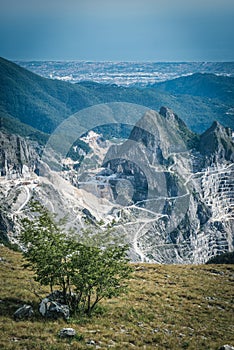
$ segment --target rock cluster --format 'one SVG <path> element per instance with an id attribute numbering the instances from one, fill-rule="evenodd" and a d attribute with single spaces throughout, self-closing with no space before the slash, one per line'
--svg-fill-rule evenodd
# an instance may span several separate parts
<path id="1" fill-rule="evenodd" d="M 70 317 L 70 311 L 68 305 L 65 304 L 62 294 L 60 291 L 54 291 L 56 292 L 52 293 L 42 300 L 39 306 L 39 311 L 41 315 L 47 318 L 54 319 L 62 318 L 66 320 Z"/>

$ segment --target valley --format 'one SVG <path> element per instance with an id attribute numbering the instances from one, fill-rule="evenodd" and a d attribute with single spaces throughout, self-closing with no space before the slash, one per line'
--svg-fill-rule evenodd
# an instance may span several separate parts
<path id="1" fill-rule="evenodd" d="M 232 78 L 214 76 L 210 74 L 196 74 L 160 83 L 142 90 L 87 82 L 76 85 L 42 78 L 8 62 L 2 62 L 6 92 L 12 87 L 12 78 L 21 81 L 23 90 L 28 98 L 22 119 L 22 94 L 15 86 L 18 102 L 9 107 L 10 94 L 2 94 L 2 105 L 1 120 L 14 120 L 16 128 L 25 124 L 28 135 L 18 133 L 2 122 L 1 126 L 0 179 L 1 216 L 0 235 L 3 242 L 17 243 L 20 230 L 20 221 L 24 216 L 33 217 L 30 208 L 30 201 L 39 201 L 60 219 L 66 217 L 66 230 L 73 229 L 78 235 L 88 222 L 95 226 L 102 222 L 103 229 L 111 225 L 115 236 L 123 236 L 130 247 L 129 256 L 132 261 L 165 264 L 203 264 L 212 257 L 234 249 L 234 193 L 233 188 L 234 169 L 233 118 L 225 119 L 229 127 L 225 127 L 216 120 L 202 133 L 197 133 L 189 128 L 176 112 L 162 104 L 156 113 L 150 101 L 171 103 L 170 94 L 177 93 L 177 103 L 183 96 L 183 106 L 186 106 L 186 90 L 196 100 L 202 98 L 208 109 L 218 100 L 230 110 L 232 99 Z M 29 86 L 37 87 L 38 99 L 32 98 L 29 92 Z M 152 97 L 145 106 L 140 104 L 148 96 Z M 212 122 L 206 115 L 203 128 Z M 214 89 L 203 88 L 204 81 Z M 231 89 L 226 102 L 225 98 L 227 89 Z M 54 118 L 54 110 L 59 111 Z M 42 111 L 35 115 L 36 110 Z"/>

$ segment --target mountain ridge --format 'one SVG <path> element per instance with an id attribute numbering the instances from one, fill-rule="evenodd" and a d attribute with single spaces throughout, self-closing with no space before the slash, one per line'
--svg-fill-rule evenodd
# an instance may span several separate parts
<path id="1" fill-rule="evenodd" d="M 175 78 L 175 79 L 164 82 L 160 82 L 153 85 L 154 88 L 162 90 L 169 92 L 180 94 L 185 94 L 204 97 L 215 98 L 221 99 L 222 101 L 227 100 L 230 102 L 233 102 L 234 96 L 233 85 L 234 87 L 234 77 L 225 76 L 208 73 L 196 73 L 187 76 L 185 80 L 184 77 Z"/>
<path id="2" fill-rule="evenodd" d="M 78 111 L 96 104 L 114 102 L 125 102 L 141 104 L 151 109 L 157 110 L 163 105 L 170 106 L 186 123 L 193 131 L 201 133 L 209 127 L 212 120 L 217 120 L 223 124 L 234 129 L 233 113 L 232 104 L 204 96 L 197 96 L 180 94 L 175 98 L 174 94 L 156 87 L 140 88 L 129 88 L 113 85 L 109 85 L 86 82 L 74 84 L 61 81 L 43 78 L 11 62 L 4 59 L 0 59 L 0 75 L 1 79 L 0 102 L 0 115 L 7 131 L 12 131 L 12 124 L 7 120 L 14 117 L 17 123 L 22 123 L 34 128 L 34 137 L 38 137 L 36 131 L 47 134 L 53 132 L 58 125 L 67 118 Z M 215 77 L 220 81 L 230 81 L 225 77 Z M 183 82 L 190 81 L 192 77 L 183 77 Z M 29 130 L 27 135 L 31 136 L 32 130 Z M 22 133 L 22 131 L 19 124 L 19 133 Z M 190 84 L 195 84 L 192 80 Z M 15 124 L 14 129 L 18 129 Z"/>

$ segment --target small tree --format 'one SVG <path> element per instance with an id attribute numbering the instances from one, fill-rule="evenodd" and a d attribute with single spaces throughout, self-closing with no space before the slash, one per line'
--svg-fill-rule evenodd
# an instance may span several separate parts
<path id="1" fill-rule="evenodd" d="M 130 276 L 131 268 L 128 263 L 127 254 L 128 246 L 122 244 L 118 246 L 116 243 L 106 241 L 104 245 L 100 241 L 99 237 L 109 237 L 109 232 L 103 232 L 97 239 L 98 232 L 92 234 L 92 238 L 86 239 L 83 243 L 74 236 L 67 235 L 61 231 L 60 224 L 56 223 L 53 216 L 44 208 L 39 203 L 34 203 L 31 208 L 36 215 L 33 220 L 26 219 L 22 220 L 23 226 L 21 237 L 21 241 L 24 247 L 24 256 L 28 262 L 28 266 L 35 272 L 35 280 L 41 284 L 50 286 L 52 293 L 54 288 L 59 286 L 63 293 L 64 299 L 69 306 L 72 312 L 82 311 L 90 315 L 98 302 L 104 298 L 109 298 L 117 296 L 126 291 L 127 286 L 126 281 Z"/>
<path id="2" fill-rule="evenodd" d="M 54 219 L 50 212 L 44 208 L 39 203 L 34 202 L 31 207 L 32 212 L 34 212 L 36 216 L 33 220 L 26 218 L 22 220 L 23 227 L 20 240 L 24 247 L 24 256 L 28 262 L 26 266 L 31 267 L 35 274 L 35 280 L 39 282 L 42 285 L 49 285 L 52 293 L 54 286 L 58 286 L 62 289 L 65 300 L 66 300 L 66 296 L 70 291 L 70 282 L 72 271 L 72 266 L 70 256 L 73 252 L 75 247 L 75 242 L 68 240 Z"/>
<path id="3" fill-rule="evenodd" d="M 80 300 L 80 306 L 84 312 L 90 315 L 98 302 L 104 298 L 111 298 L 114 296 L 119 296 L 121 293 L 126 292 L 127 287 L 126 280 L 129 278 L 131 269 L 126 258 L 127 246 L 109 246 L 103 249 L 91 246 L 83 246 L 73 257 L 73 263 L 75 267 L 77 267 L 76 273 L 73 275 L 72 280 L 76 293 L 78 293 Z"/>

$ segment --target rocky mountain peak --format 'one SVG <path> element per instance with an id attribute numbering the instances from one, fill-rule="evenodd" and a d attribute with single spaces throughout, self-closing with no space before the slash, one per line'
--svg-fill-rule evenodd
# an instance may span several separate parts
<path id="1" fill-rule="evenodd" d="M 170 125 L 176 132 L 184 142 L 187 148 L 196 148 L 196 145 L 198 141 L 198 135 L 192 132 L 187 126 L 181 118 L 179 118 L 177 114 L 173 112 L 170 108 L 162 106 L 159 112 L 160 116 L 162 116 L 167 120 Z"/>
<path id="2" fill-rule="evenodd" d="M 234 161 L 234 144 L 232 140 L 232 134 L 231 129 L 223 127 L 219 122 L 215 121 L 208 130 L 203 133 L 200 138 L 200 142 L 199 151 L 204 155 L 208 157 L 213 161 L 219 161 L 225 160 L 230 161 Z"/>
<path id="3" fill-rule="evenodd" d="M 171 120 L 171 121 L 175 119 L 175 115 L 173 111 L 167 107 L 163 106 L 160 109 L 159 114 L 166 118 L 166 119 Z"/>
<path id="4" fill-rule="evenodd" d="M 165 118 L 169 123 L 176 127 L 180 129 L 185 128 L 189 131 L 190 131 L 187 126 L 183 121 L 181 118 L 179 118 L 177 114 L 171 109 L 167 107 L 162 106 L 160 109 L 159 114 Z"/>
<path id="5" fill-rule="evenodd" d="M 178 133 L 182 132 L 183 126 L 188 131 L 187 127 L 181 119 L 170 109 L 166 107 L 161 107 L 160 112 L 152 111 L 148 111 L 137 124 L 136 127 L 138 127 L 148 131 L 149 133 L 154 135 L 156 139 L 160 141 L 160 145 L 168 144 L 168 147 L 176 147 L 181 144 L 181 148 L 185 147 L 184 142 L 181 143 L 182 139 L 179 137 Z M 134 127 L 132 134 L 134 134 Z"/>

